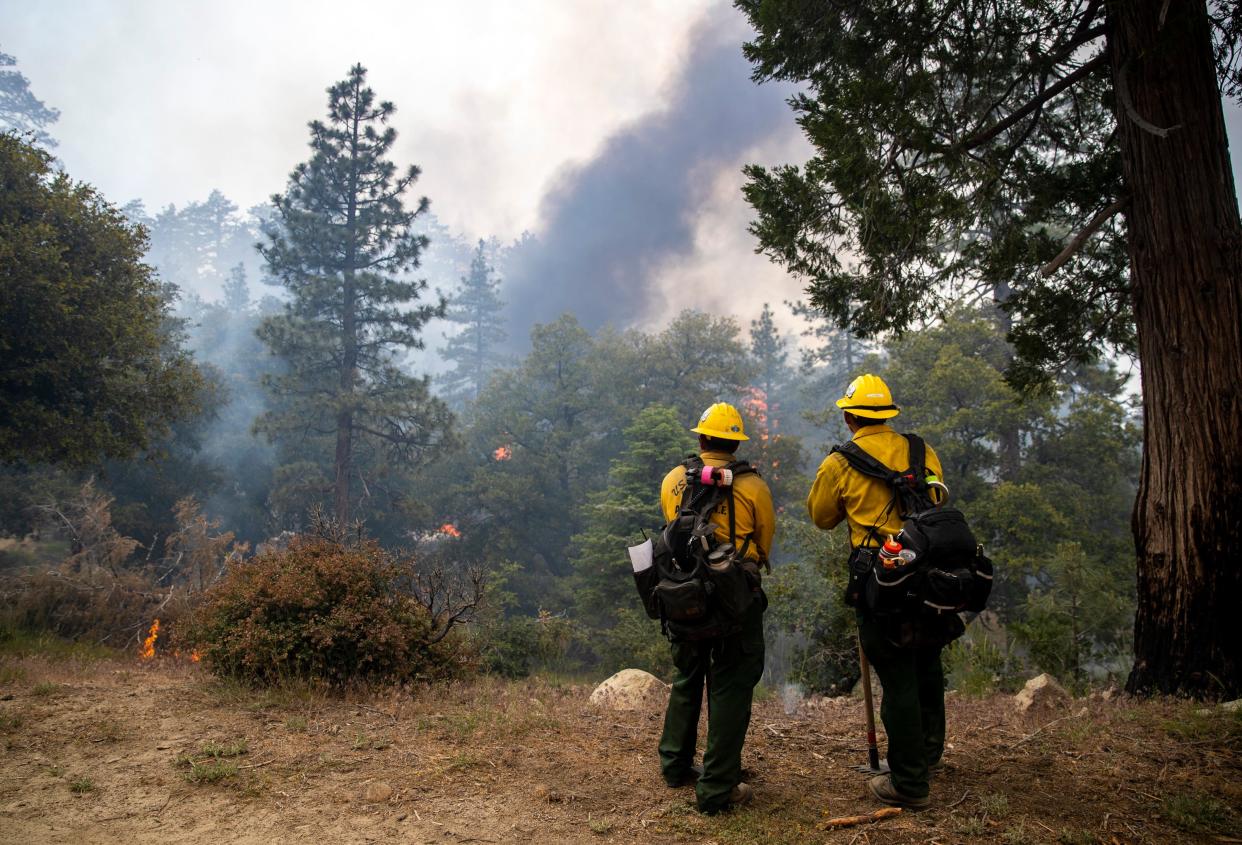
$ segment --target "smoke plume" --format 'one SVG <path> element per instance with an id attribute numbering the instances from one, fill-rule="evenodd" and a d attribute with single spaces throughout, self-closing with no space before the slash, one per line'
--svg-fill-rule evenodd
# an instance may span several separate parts
<path id="1" fill-rule="evenodd" d="M 605 324 L 628 326 L 645 318 L 660 299 L 653 285 L 659 265 L 692 251 L 695 211 L 721 167 L 734 165 L 740 155 L 775 132 L 792 128 L 793 120 L 785 101 L 792 88 L 771 83 L 758 86 L 750 80 L 751 67 L 740 50 L 749 32 L 735 12 L 720 10 L 711 21 L 700 24 L 691 43 L 691 53 L 665 109 L 648 115 L 610 138 L 595 159 L 562 175 L 542 202 L 540 232 L 516 245 L 506 264 L 505 296 L 510 314 L 510 338 L 521 344 L 533 322 L 546 322 L 569 310 L 590 330 Z"/>

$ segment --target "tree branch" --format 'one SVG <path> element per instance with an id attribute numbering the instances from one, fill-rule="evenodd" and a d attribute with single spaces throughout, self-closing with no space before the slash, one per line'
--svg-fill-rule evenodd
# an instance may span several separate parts
<path id="1" fill-rule="evenodd" d="M 1039 271 L 1042 277 L 1047 278 L 1051 276 L 1076 253 L 1080 250 L 1087 240 L 1106 222 L 1125 207 L 1129 201 L 1129 197 L 1124 197 L 1115 201 L 1092 218 L 1080 233 L 1076 235 L 1064 249 L 1050 262 Z"/>
<path id="2" fill-rule="evenodd" d="M 948 151 L 966 151 L 981 145 L 991 140 L 1043 106 L 1047 102 L 1074 85 L 1092 74 L 1107 62 L 1107 54 L 1103 52 L 1048 88 L 1003 119 L 992 126 L 950 147 Z"/>
<path id="3" fill-rule="evenodd" d="M 1147 121 L 1138 114 L 1133 104 L 1128 87 L 1127 79 L 1130 61 L 1126 61 L 1119 70 L 1116 79 L 1116 84 L 1118 96 L 1128 117 L 1138 126 L 1145 131 L 1160 138 L 1167 138 L 1170 133 L 1182 127 L 1180 123 L 1167 128 L 1161 128 Z"/>

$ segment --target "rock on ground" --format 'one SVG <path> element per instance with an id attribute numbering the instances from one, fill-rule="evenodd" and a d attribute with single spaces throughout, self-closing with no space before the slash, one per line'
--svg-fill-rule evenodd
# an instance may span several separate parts
<path id="1" fill-rule="evenodd" d="M 635 669 L 625 669 L 605 680 L 593 691 L 589 699 L 591 704 L 615 710 L 661 710 L 667 701 L 668 687 L 651 673 Z"/>
<path id="2" fill-rule="evenodd" d="M 1065 706 L 1069 703 L 1070 697 L 1066 690 L 1051 676 L 1045 673 L 1027 681 L 1022 690 L 1014 696 L 1014 705 L 1019 712 L 1029 712 L 1034 710 L 1055 709 Z"/>
<path id="3" fill-rule="evenodd" d="M 393 788 L 389 784 L 382 782 L 373 782 L 367 785 L 363 795 L 364 800 L 371 803 L 382 803 L 388 801 L 392 796 L 394 792 Z"/>

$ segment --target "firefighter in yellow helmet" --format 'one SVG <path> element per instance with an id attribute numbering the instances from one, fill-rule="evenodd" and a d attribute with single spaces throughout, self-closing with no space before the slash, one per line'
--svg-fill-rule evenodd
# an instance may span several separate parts
<path id="1" fill-rule="evenodd" d="M 862 649 L 880 680 L 884 692 L 881 715 L 888 741 L 888 761 L 891 771 L 870 779 L 867 787 L 883 803 L 920 809 L 929 805 L 929 773 L 939 770 L 945 737 L 944 678 L 941 660 L 942 645 L 901 646 L 893 635 L 893 618 L 879 617 L 856 605 Z M 862 550 L 878 548 L 886 536 L 899 534 L 903 522 L 892 505 L 892 492 L 885 483 L 852 470 L 844 456 L 835 450 L 821 463 L 807 501 L 810 517 L 820 529 L 830 530 L 845 520 L 849 527 L 851 549 L 850 566 L 854 565 Z M 865 374 L 854 379 L 836 404 L 842 411 L 854 444 L 892 470 L 909 468 L 909 442 L 886 423 L 900 413 L 887 384 L 877 375 Z M 939 478 L 942 464 L 929 444 L 925 456 L 926 470 Z"/>
<path id="2" fill-rule="evenodd" d="M 775 513 L 769 487 L 749 465 L 734 459 L 740 443 L 747 440 L 741 415 L 731 404 L 715 403 L 706 410 L 692 431 L 699 435 L 700 458 L 708 473 L 714 468 L 732 468 L 731 493 L 710 516 L 718 539 L 729 540 L 731 522 L 735 548 L 744 549 L 743 567 L 759 595 L 745 613 L 738 632 L 706 640 L 672 643 L 672 657 L 676 668 L 659 747 L 662 774 L 669 785 L 675 787 L 696 783 L 697 808 L 709 815 L 748 801 L 754 792 L 741 778 L 741 753 L 750 718 L 753 691 L 764 669 L 763 613 L 768 603 L 760 588 L 760 566 L 766 566 L 775 530 Z M 661 506 L 666 520 L 675 518 L 687 487 L 687 468 L 683 463 L 666 474 L 661 487 Z M 705 685 L 708 693 L 708 735 L 701 768 L 693 766 L 699 721 Z"/>

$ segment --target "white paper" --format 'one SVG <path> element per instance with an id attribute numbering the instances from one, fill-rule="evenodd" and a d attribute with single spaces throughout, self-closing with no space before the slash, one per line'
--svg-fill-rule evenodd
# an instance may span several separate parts
<path id="1" fill-rule="evenodd" d="M 643 572 L 653 566 L 653 550 L 651 541 L 649 539 L 641 544 L 634 546 L 628 547 L 628 552 L 633 569 L 635 573 Z"/>

